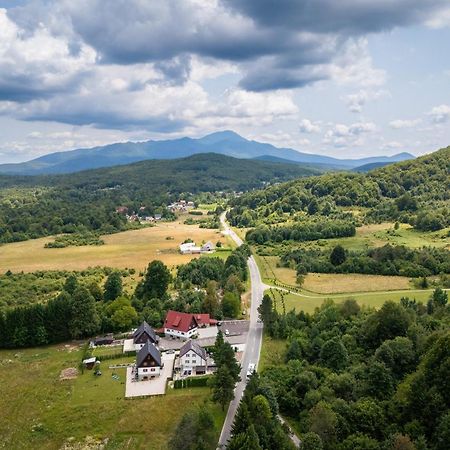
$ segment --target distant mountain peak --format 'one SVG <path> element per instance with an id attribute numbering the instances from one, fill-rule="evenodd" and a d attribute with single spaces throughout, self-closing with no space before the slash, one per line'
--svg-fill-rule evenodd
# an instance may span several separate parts
<path id="1" fill-rule="evenodd" d="M 237 133 L 231 130 L 222 130 L 224 131 L 220 131 L 209 134 L 199 139 L 199 140 L 203 142 L 213 144 L 211 143 L 219 142 L 224 140 L 241 141 L 246 141 L 246 139 L 241 136 Z"/>

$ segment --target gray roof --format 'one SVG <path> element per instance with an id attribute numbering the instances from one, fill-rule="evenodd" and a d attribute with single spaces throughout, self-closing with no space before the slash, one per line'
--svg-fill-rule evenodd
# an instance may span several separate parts
<path id="1" fill-rule="evenodd" d="M 140 367 L 143 362 L 148 355 L 149 355 L 154 359 L 158 366 L 161 366 L 161 355 L 159 351 L 153 344 L 148 341 L 144 344 L 144 345 L 139 351 L 137 355 L 136 366 Z"/>
<path id="2" fill-rule="evenodd" d="M 153 342 L 158 342 L 158 338 L 152 327 L 151 327 L 145 320 L 133 334 L 133 339 L 135 342 L 137 338 L 144 333 L 145 333 L 150 337 Z"/>
<path id="3" fill-rule="evenodd" d="M 195 352 L 198 355 L 205 360 L 207 359 L 207 354 L 205 349 L 198 344 L 192 340 L 188 340 L 183 346 L 180 350 L 179 357 L 181 357 L 189 351 L 191 350 Z"/>

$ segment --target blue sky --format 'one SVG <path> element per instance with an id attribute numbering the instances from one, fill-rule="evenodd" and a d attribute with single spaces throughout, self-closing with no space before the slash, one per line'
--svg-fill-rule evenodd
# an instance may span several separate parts
<path id="1" fill-rule="evenodd" d="M 308 152 L 347 158 L 384 154 L 389 155 L 405 151 L 420 155 L 450 144 L 450 0 L 296 0 L 262 0 L 255 2 L 240 0 L 110 0 L 62 0 L 0 1 L 0 163 L 25 161 L 50 152 L 130 140 L 163 139 L 185 136 L 199 137 L 218 130 L 231 129 L 246 137 Z"/>

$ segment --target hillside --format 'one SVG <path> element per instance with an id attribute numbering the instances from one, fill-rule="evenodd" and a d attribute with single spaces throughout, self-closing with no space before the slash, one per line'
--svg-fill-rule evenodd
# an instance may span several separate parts
<path id="1" fill-rule="evenodd" d="M 301 221 L 307 218 L 321 221 L 320 217 L 345 220 L 368 221 L 396 220 L 411 224 L 422 230 L 436 230 L 449 226 L 450 186 L 450 146 L 412 161 L 401 162 L 366 173 L 339 173 L 325 174 L 319 177 L 302 179 L 275 186 L 262 190 L 249 193 L 233 201 L 233 208 L 229 215 L 232 224 L 244 227 L 285 222 L 289 220 Z M 358 213 L 354 216 L 348 211 L 358 209 Z"/>
<path id="2" fill-rule="evenodd" d="M 203 154 L 175 160 L 145 161 L 126 166 L 93 170 L 67 175 L 53 175 L 30 177 L 0 176 L 0 242 L 8 242 L 17 241 L 65 232 L 86 231 L 111 232 L 123 230 L 125 226 L 124 218 L 115 213 L 116 207 L 123 205 L 136 212 L 140 207 L 145 206 L 143 214 L 152 215 L 156 213 L 167 214 L 166 205 L 184 193 L 186 198 L 193 198 L 197 194 L 204 192 L 227 191 L 243 191 L 262 187 L 265 183 L 278 182 L 319 173 L 318 171 L 298 165 L 242 160 L 215 154 Z"/>
<path id="3" fill-rule="evenodd" d="M 49 154 L 27 162 L 14 164 L 6 164 L 0 165 L 0 173 L 5 173 L 23 175 L 70 173 L 90 169 L 128 164 L 135 162 L 152 159 L 176 159 L 204 153 L 215 153 L 243 159 L 249 159 L 263 157 L 275 158 L 279 162 L 287 161 L 343 169 L 348 169 L 370 163 L 383 162 L 392 162 L 415 158 L 411 154 L 403 153 L 389 157 L 382 156 L 359 159 L 340 159 L 319 155 L 304 153 L 288 148 L 278 148 L 269 144 L 248 140 L 231 131 L 224 131 L 211 134 L 199 139 L 185 138 L 170 140 L 119 143 L 87 149 L 80 149 Z"/>

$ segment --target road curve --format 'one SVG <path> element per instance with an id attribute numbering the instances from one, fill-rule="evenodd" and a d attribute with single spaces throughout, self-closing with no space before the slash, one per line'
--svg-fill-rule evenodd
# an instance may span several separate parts
<path id="1" fill-rule="evenodd" d="M 238 406 L 246 385 L 246 375 L 249 364 L 252 363 L 258 366 L 262 341 L 263 331 L 263 324 L 258 322 L 258 308 L 261 303 L 265 288 L 262 282 L 259 270 L 253 255 L 248 260 L 248 265 L 250 274 L 251 288 L 251 297 L 250 322 L 245 349 L 242 361 L 240 374 L 241 380 L 237 384 L 235 390 L 235 397 L 230 403 L 219 440 L 218 449 L 224 449 L 231 435 L 231 429 Z M 232 238 L 235 243 L 239 246 L 244 243 L 235 232 L 231 230 L 226 222 L 225 217 L 226 213 L 223 213 L 220 218 L 224 233 Z"/>

